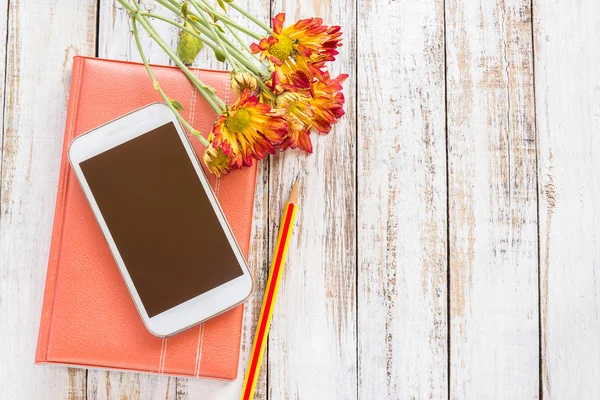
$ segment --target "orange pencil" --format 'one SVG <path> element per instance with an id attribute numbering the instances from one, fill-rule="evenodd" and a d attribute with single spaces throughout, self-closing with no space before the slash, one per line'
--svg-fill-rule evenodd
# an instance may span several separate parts
<path id="1" fill-rule="evenodd" d="M 262 359 L 270 327 L 274 307 L 281 278 L 298 206 L 298 182 L 296 181 L 293 186 L 284 210 L 278 238 L 274 253 L 260 313 L 253 344 L 248 367 L 246 373 L 241 395 L 241 400 L 251 400 L 253 399 L 259 373 Z"/>

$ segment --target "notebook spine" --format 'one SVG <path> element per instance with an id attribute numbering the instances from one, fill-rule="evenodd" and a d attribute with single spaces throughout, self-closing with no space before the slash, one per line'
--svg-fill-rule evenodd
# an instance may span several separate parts
<path id="1" fill-rule="evenodd" d="M 41 320 L 35 359 L 37 363 L 47 362 L 47 353 L 52 317 L 57 270 L 59 263 L 62 239 L 66 194 L 67 177 L 69 170 L 67 153 L 70 142 L 74 135 L 79 101 L 83 67 L 86 59 L 76 56 L 73 60 L 71 83 L 69 96 L 63 145 L 61 159 L 60 171 L 53 226 L 52 239 L 50 248 Z"/>

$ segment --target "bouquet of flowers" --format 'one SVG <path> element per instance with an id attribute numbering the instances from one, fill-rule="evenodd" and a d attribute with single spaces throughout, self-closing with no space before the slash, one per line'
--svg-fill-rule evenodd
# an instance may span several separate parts
<path id="1" fill-rule="evenodd" d="M 131 16 L 133 34 L 142 59 L 155 88 L 183 125 L 206 146 L 203 161 L 211 172 L 217 175 L 226 174 L 232 170 L 252 165 L 253 159 L 259 160 L 278 151 L 297 149 L 312 153 L 311 132 L 328 133 L 343 114 L 344 97 L 341 89 L 347 74 L 332 78 L 327 70 L 327 63 L 334 61 L 338 53 L 337 48 L 342 45 L 342 32 L 340 26 L 326 26 L 321 18 L 303 19 L 285 27 L 285 14 L 281 13 L 272 18 L 272 29 L 230 0 L 220 0 L 214 5 L 207 0 L 153 0 L 173 13 L 173 19 L 144 10 L 136 0 L 118 0 Z M 217 115 L 213 128 L 206 139 L 183 118 L 179 112 L 184 109 L 177 100 L 168 97 L 153 74 L 141 45 L 138 24 L 165 51 L 207 101 Z M 231 88 L 239 97 L 231 104 L 226 104 L 217 95 L 214 89 L 203 83 L 187 68 L 205 46 L 210 47 L 219 61 L 227 61 L 231 67 Z M 161 37 L 153 25 L 156 20 L 173 25 L 180 29 L 180 39 L 176 50 L 171 49 Z M 258 29 L 257 33 L 238 24 L 230 15 L 231 10 L 253 22 Z M 256 40 L 249 44 L 243 41 L 241 33 Z"/>

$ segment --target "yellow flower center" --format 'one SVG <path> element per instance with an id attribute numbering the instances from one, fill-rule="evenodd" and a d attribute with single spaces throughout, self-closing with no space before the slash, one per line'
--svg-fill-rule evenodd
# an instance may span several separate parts
<path id="1" fill-rule="evenodd" d="M 293 49 L 293 43 L 291 39 L 286 35 L 280 34 L 282 35 L 275 35 L 279 42 L 272 46 L 268 49 L 268 53 L 274 56 L 282 61 L 286 60 L 290 55 Z"/>
<path id="2" fill-rule="evenodd" d="M 288 111 L 288 115 L 293 118 L 299 120 L 300 120 L 300 116 L 302 115 L 302 109 L 296 100 L 295 102 L 290 103 L 288 107 L 286 107 Z"/>
<path id="3" fill-rule="evenodd" d="M 296 93 L 286 92 L 278 96 L 276 103 L 278 108 L 287 109 L 286 118 L 289 125 L 293 125 L 295 129 L 304 129 L 311 124 L 310 119 L 313 111 L 308 102 L 308 98 L 302 97 Z"/>
<path id="4" fill-rule="evenodd" d="M 225 125 L 228 130 L 234 133 L 238 133 L 242 131 L 247 128 L 250 123 L 251 116 L 249 111 L 244 108 L 237 110 L 234 114 L 230 114 L 225 121 Z"/>

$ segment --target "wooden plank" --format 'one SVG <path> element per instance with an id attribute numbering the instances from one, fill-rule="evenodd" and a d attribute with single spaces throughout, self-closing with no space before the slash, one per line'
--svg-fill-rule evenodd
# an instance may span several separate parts
<path id="1" fill-rule="evenodd" d="M 55 0 L 41 2 L 29 1 L 10 1 L 8 28 L 5 101 L 3 111 L 0 212 L 0 313 L 2 321 L 0 325 L 0 351 L 3 361 L 0 365 L 0 398 L 85 398 L 85 370 L 45 366 L 36 366 L 33 362 L 39 326 L 63 137 L 72 56 L 76 54 L 93 54 L 95 49 L 96 15 L 96 0 L 77 1 Z M 3 1 L 0 7 L 0 20 L 4 26 L 7 2 Z M 6 39 L 5 25 L 1 31 L 1 41 Z"/>
<path id="2" fill-rule="evenodd" d="M 241 346 L 240 360 L 237 379 L 232 382 L 201 379 L 191 379 L 177 378 L 177 384 L 178 400 L 191 399 L 195 400 L 206 399 L 238 399 L 240 395 L 254 335 L 269 268 L 267 253 L 268 239 L 268 216 L 267 212 L 268 200 L 268 162 L 264 161 L 260 165 L 257 181 L 253 220 L 252 240 L 249 260 L 249 264 L 255 283 L 254 293 L 245 305 Z M 263 400 L 267 398 L 267 389 L 266 385 L 267 367 L 265 358 L 262 366 L 257 385 L 254 399 Z"/>
<path id="3" fill-rule="evenodd" d="M 170 397 L 175 392 L 178 399 L 197 398 L 234 398 L 240 393 L 246 364 L 252 342 L 254 328 L 260 307 L 261 296 L 265 284 L 268 267 L 266 259 L 268 240 L 267 221 L 268 165 L 265 161 L 259 169 L 254 209 L 252 246 L 249 262 L 255 281 L 255 295 L 246 305 L 238 379 L 234 382 L 214 381 L 202 379 L 198 380 L 191 380 L 180 378 L 176 380 L 176 390 L 172 390 L 174 379 L 165 378 L 139 381 L 136 374 L 107 373 L 96 371 L 89 372 L 93 382 L 90 387 L 105 397 L 108 389 L 117 397 L 131 393 L 131 387 L 140 387 L 139 397 L 163 397 L 168 393 Z M 111 0 L 102 0 L 100 9 L 99 56 L 104 57 L 140 61 L 131 32 L 131 27 L 128 17 L 121 6 Z M 144 48 L 151 62 L 171 65 L 167 55 L 150 40 L 143 40 Z M 194 65 L 203 68 L 225 69 L 226 65 L 217 61 L 211 51 L 201 51 Z M 269 0 L 264 0 L 260 2 L 250 1 L 238 3 L 266 21 L 269 15 Z M 160 31 L 163 38 L 175 49 L 178 39 L 178 31 L 158 21 L 154 24 Z M 256 399 L 266 398 L 266 366 L 258 383 Z M 157 5 L 153 12 L 170 16 L 169 12 Z"/>
<path id="4" fill-rule="evenodd" d="M 375 2 L 359 1 L 358 32 L 358 203 L 358 293 L 359 399 L 410 398 L 447 398 L 447 280 L 446 165 L 443 0 L 404 0 L 396 2 Z M 386 35 L 374 27 L 374 21 L 386 29 Z"/>
<path id="5" fill-rule="evenodd" d="M 237 379 L 233 382 L 210 380 L 202 380 L 178 379 L 178 399 L 234 399 L 239 398 L 251 349 L 269 268 L 269 238 L 268 209 L 269 193 L 268 189 L 269 165 L 268 159 L 259 163 L 253 218 L 251 246 L 248 262 L 254 281 L 254 293 L 245 305 L 240 358 Z M 236 0 L 236 3 L 266 23 L 270 21 L 270 0 Z M 205 68 L 224 69 L 230 66 L 217 61 L 210 49 L 206 49 L 198 55 L 195 65 Z M 267 374 L 267 361 L 265 356 L 261 369 L 254 398 L 258 400 L 263 400 L 267 398 L 266 378 Z M 260 28 L 234 11 L 230 11 L 229 15 L 241 25 L 259 32 Z M 248 44 L 254 41 L 245 35 L 239 34 Z"/>
<path id="6" fill-rule="evenodd" d="M 296 176 L 300 173 L 300 201 L 296 224 L 297 228 L 290 243 L 287 265 L 282 278 L 278 300 L 274 312 L 268 350 L 269 373 L 268 377 L 269 397 L 275 399 L 352 399 L 357 397 L 356 322 L 356 170 L 355 89 L 356 9 L 354 0 L 334 0 L 326 2 L 301 2 L 276 0 L 273 4 L 273 13 L 286 12 L 286 26 L 301 18 L 319 16 L 329 25 L 342 25 L 344 33 L 344 45 L 332 69 L 333 76 L 343 72 L 352 74 L 344 85 L 346 114 L 328 136 L 311 135 L 314 151 L 312 155 L 306 155 L 298 151 L 289 151 L 273 158 L 271 164 L 269 213 L 271 244 L 273 250 L 284 204 Z"/>
<path id="7" fill-rule="evenodd" d="M 141 62 L 141 58 L 137 49 L 131 28 L 130 17 L 116 0 L 99 0 L 98 38 L 98 56 L 108 58 Z M 140 29 L 140 35 L 145 53 L 150 63 L 173 65 L 167 54 L 153 41 Z M 162 37 L 174 50 L 177 46 L 178 38 L 177 27 L 161 22 L 157 22 L 153 24 Z M 159 4 L 151 0 L 141 0 L 141 6 L 153 13 L 171 17 L 171 13 Z"/>
<path id="8" fill-rule="evenodd" d="M 89 399 L 111 399 L 115 398 L 152 399 L 175 399 L 177 390 L 176 378 L 132 373 L 110 372 L 98 370 L 88 370 L 88 387 L 87 394 Z M 131 23 L 128 15 L 117 1 L 109 0 L 101 0 L 99 4 L 98 57 L 126 60 L 141 61 L 131 29 Z M 144 37 L 143 43 L 145 52 L 150 62 L 161 64 L 169 64 L 169 58 L 153 41 Z M 177 42 L 177 30 L 167 24 L 157 23 L 156 26 L 164 39 L 175 49 Z M 155 13 L 167 15 L 159 5 L 153 5 L 149 2 L 144 2 L 144 6 L 150 6 Z"/>
<path id="9" fill-rule="evenodd" d="M 596 1 L 580 1 L 576 5 L 553 1 L 534 1 L 534 26 L 537 120 L 539 165 L 540 271 L 542 346 L 542 378 L 544 399 L 595 398 L 600 392 L 600 283 L 599 277 L 600 256 L 598 200 L 600 196 L 600 142 L 598 134 L 600 130 L 600 55 L 595 44 L 600 40 L 600 9 Z"/>
<path id="10" fill-rule="evenodd" d="M 94 370 L 88 370 L 87 389 L 87 399 L 92 400 L 131 399 L 161 399 L 172 400 L 176 399 L 176 379 L 162 376 L 146 374 L 114 372 Z"/>
<path id="11" fill-rule="evenodd" d="M 451 316 L 450 333 L 450 397 L 455 398 L 537 398 L 539 393 L 539 361 L 537 259 L 536 160 L 530 0 L 482 0 L 471 2 L 447 0 L 446 7 L 448 163 L 449 169 L 450 307 Z"/>
<path id="12" fill-rule="evenodd" d="M 6 56 L 7 39 L 8 19 L 8 9 L 9 7 L 8 0 L 0 0 L 0 43 L 2 44 L 0 47 L 0 110 L 2 110 L 2 115 L 4 115 L 4 106 L 5 92 L 4 88 L 6 75 L 6 62 L 5 64 Z M 0 126 L 3 126 L 4 118 L 0 118 Z M 0 145 L 0 159 L 1 159 L 2 149 Z M 2 135 L 0 135 L 0 144 L 2 143 Z"/>

